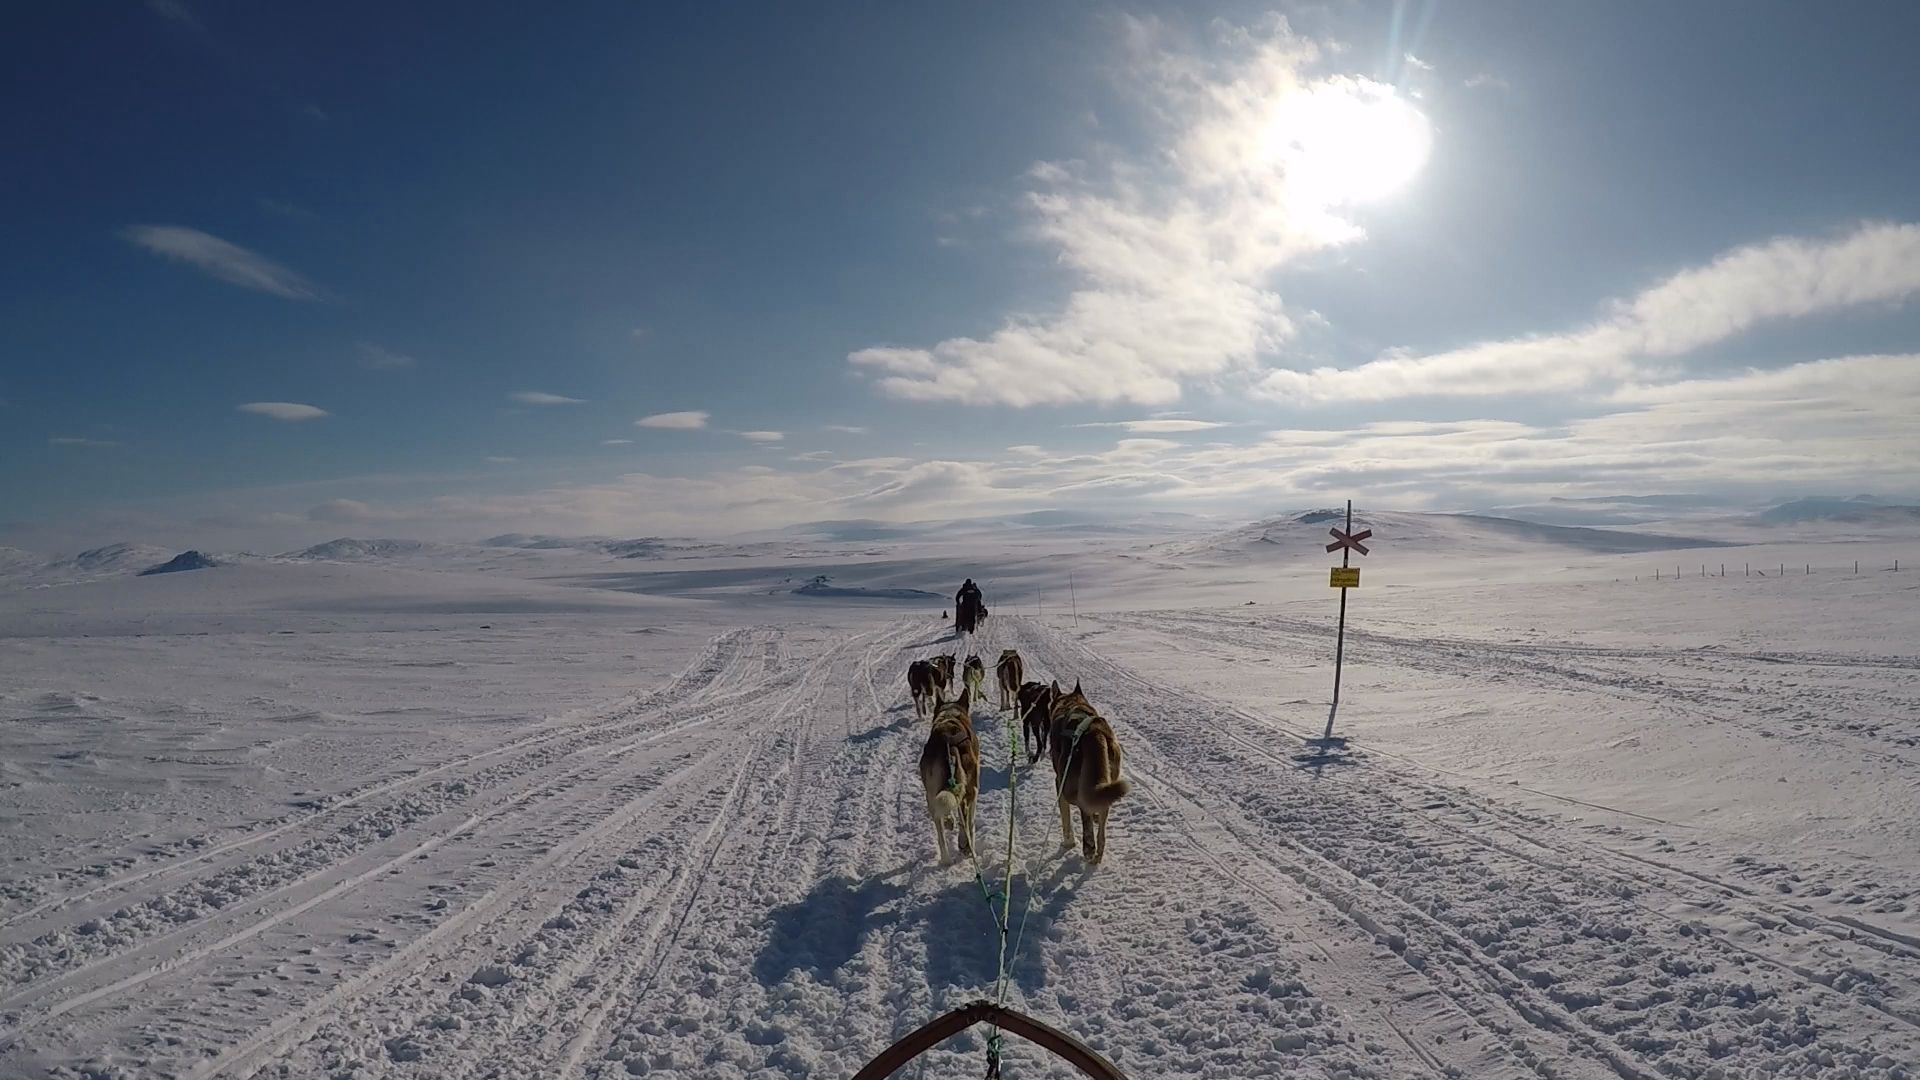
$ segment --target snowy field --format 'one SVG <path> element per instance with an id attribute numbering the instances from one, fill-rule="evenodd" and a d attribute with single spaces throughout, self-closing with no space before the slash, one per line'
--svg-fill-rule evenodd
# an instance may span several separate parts
<path id="1" fill-rule="evenodd" d="M 1017 798 L 1012 1005 L 1083 1038 L 1137 1080 L 1166 1077 L 1920 1077 L 1920 571 L 1920 538 L 1896 533 L 1853 545 L 1744 535 L 1733 548 L 1422 515 L 1378 515 L 1363 587 L 1352 596 L 1338 741 L 1319 743 L 1332 677 L 1334 593 L 1326 587 L 1325 521 L 1285 521 L 1207 535 L 787 541 L 633 552 L 530 546 L 359 545 L 141 578 L 131 572 L 177 553 L 126 550 L 58 563 L 8 555 L 0 609 L 0 1077 L 847 1077 L 897 1036 L 992 989 L 1000 944 L 971 864 L 938 866 L 915 767 L 925 733 L 905 694 L 906 664 L 934 653 L 1018 649 L 1031 676 L 1080 682 L 1116 729 L 1133 792 L 1114 809 L 1107 863 L 1092 872 L 1060 845 L 1047 768 L 1014 754 L 987 706 L 979 833 L 984 873 L 997 878 Z M 975 641 L 952 641 L 940 598 L 972 574 L 993 612 Z M 976 1029 L 929 1053 L 904 1076 L 979 1076 L 986 1041 Z M 1009 1078 L 1075 1075 L 1012 1039 Z"/>

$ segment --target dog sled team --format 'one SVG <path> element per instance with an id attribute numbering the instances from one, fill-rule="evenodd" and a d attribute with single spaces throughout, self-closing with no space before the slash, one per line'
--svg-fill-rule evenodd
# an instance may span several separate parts
<path id="1" fill-rule="evenodd" d="M 1000 712 L 1015 711 L 1031 766 L 1046 752 L 1053 768 L 1063 848 L 1073 846 L 1072 811 L 1079 811 L 1082 855 L 1088 865 L 1098 865 L 1104 857 L 1108 816 L 1114 804 L 1127 794 L 1131 785 L 1121 776 L 1121 750 L 1112 728 L 1087 698 L 1078 682 L 1064 692 L 1057 683 L 1028 680 L 1018 651 L 1005 649 L 995 666 L 995 705 Z M 963 685 L 957 697 L 947 697 L 954 680 L 956 656 L 949 654 L 913 661 L 908 668 L 908 684 L 917 717 L 930 717 L 931 725 L 918 765 L 941 862 L 953 857 L 947 834 L 952 830 L 960 856 L 973 853 L 974 813 L 979 787 L 981 741 L 973 726 L 972 707 L 984 695 L 985 665 L 977 654 L 968 656 L 959 671 Z"/>

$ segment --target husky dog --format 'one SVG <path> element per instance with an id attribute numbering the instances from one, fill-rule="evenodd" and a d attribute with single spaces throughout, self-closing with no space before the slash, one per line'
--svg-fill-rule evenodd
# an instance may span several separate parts
<path id="1" fill-rule="evenodd" d="M 1079 808 L 1083 859 L 1090 865 L 1099 865 L 1104 858 L 1106 823 L 1111 807 L 1129 792 L 1130 784 L 1120 775 L 1121 749 L 1109 723 L 1092 707 L 1077 681 L 1072 690 L 1061 694 L 1056 682 L 1050 686 L 1056 697 L 1051 711 L 1049 740 L 1051 759 L 1059 787 L 1058 799 L 1063 849 L 1073 845 L 1070 809 Z"/>
<path id="2" fill-rule="evenodd" d="M 997 686 L 999 692 L 997 708 L 1002 711 L 1012 710 L 1015 706 L 1018 692 L 1023 680 L 1023 663 L 1017 651 L 1013 649 L 1003 649 L 996 666 Z"/>
<path id="3" fill-rule="evenodd" d="M 914 703 L 916 718 L 929 715 L 938 693 L 944 693 L 952 684 L 954 658 L 951 654 L 927 659 L 916 660 L 910 663 L 907 676 L 911 695 Z"/>
<path id="4" fill-rule="evenodd" d="M 966 658 L 963 669 L 963 680 L 965 688 L 976 698 L 984 697 L 985 667 L 979 656 L 975 654 Z"/>
<path id="5" fill-rule="evenodd" d="M 916 718 L 927 716 L 936 694 L 937 674 L 932 664 L 926 660 L 915 660 L 910 663 L 907 676 Z"/>
<path id="6" fill-rule="evenodd" d="M 979 744 L 970 724 L 971 697 L 965 689 L 952 703 L 937 691 L 932 726 L 919 760 L 919 772 L 927 802 L 927 810 L 935 832 L 937 855 L 943 864 L 951 859 L 946 830 L 952 826 L 960 855 L 973 854 L 973 822 L 979 784 L 980 761 Z"/>
<path id="7" fill-rule="evenodd" d="M 1057 692 L 1056 688 L 1036 681 L 1023 683 L 1018 692 L 1018 708 L 1030 763 L 1034 763 L 1047 746 L 1052 710 Z"/>

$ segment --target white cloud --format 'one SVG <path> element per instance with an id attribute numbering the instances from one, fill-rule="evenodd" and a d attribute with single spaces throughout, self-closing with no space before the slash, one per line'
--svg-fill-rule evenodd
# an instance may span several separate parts
<path id="1" fill-rule="evenodd" d="M 180 0 L 147 0 L 146 6 L 155 13 L 170 20 L 193 26 L 198 26 L 198 21 L 190 9 Z"/>
<path id="2" fill-rule="evenodd" d="M 1873 224 L 1830 240 L 1781 238 L 1728 251 L 1708 264 L 1679 272 L 1628 299 L 1610 304 L 1606 316 L 1587 326 L 1563 333 L 1485 342 L 1448 352 L 1424 355 L 1393 354 L 1352 368 L 1270 372 L 1259 382 L 1259 391 L 1273 399 L 1302 403 L 1382 401 L 1414 396 L 1473 396 L 1576 391 L 1604 382 L 1621 382 L 1646 374 L 1646 361 L 1680 356 L 1771 321 L 1802 317 L 1870 304 L 1905 301 L 1920 293 L 1920 224 Z"/>
<path id="3" fill-rule="evenodd" d="M 610 446 L 631 445 L 634 441 L 630 439 L 613 438 L 615 439 L 606 439 L 601 441 L 601 445 Z"/>
<path id="4" fill-rule="evenodd" d="M 293 422 L 310 420 L 329 416 L 328 412 L 312 405 L 299 403 L 281 402 L 251 402 L 238 406 L 239 411 L 265 416 L 276 420 Z"/>
<path id="5" fill-rule="evenodd" d="M 374 344 L 362 342 L 358 346 L 360 366 L 371 370 L 390 370 L 409 369 L 416 365 L 416 358 Z"/>
<path id="6" fill-rule="evenodd" d="M 834 424 L 823 425 L 823 430 L 855 435 L 865 434 L 870 430 L 866 427 Z"/>
<path id="7" fill-rule="evenodd" d="M 1047 314 L 1015 314 L 983 338 L 954 337 L 929 347 L 875 346 L 849 355 L 854 370 L 871 374 L 884 394 L 910 400 L 1024 406 L 1078 402 L 1164 404 L 1180 399 L 1184 385 L 1251 371 L 1294 333 L 1294 323 L 1268 284 L 1275 272 L 1302 256 L 1362 238 L 1362 231 L 1338 211 L 1348 192 L 1298 148 L 1302 139 L 1327 138 L 1327 117 L 1385 99 L 1391 91 L 1365 80 L 1339 77 L 1314 81 L 1304 73 L 1316 50 L 1280 24 L 1270 36 L 1231 31 L 1218 64 L 1158 48 L 1158 24 L 1128 19 L 1125 24 L 1140 59 L 1133 83 L 1145 88 L 1147 114 L 1164 124 L 1162 144 L 1141 161 L 1115 161 L 1104 171 L 1043 161 L 1029 173 L 1037 185 L 1026 201 L 1036 239 L 1052 247 L 1077 280 L 1063 304 Z"/>
<path id="8" fill-rule="evenodd" d="M 704 411 L 682 411 L 650 415 L 634 422 L 636 426 L 650 428 L 683 430 L 700 429 L 707 427 L 710 414 Z"/>
<path id="9" fill-rule="evenodd" d="M 262 209 L 274 214 L 286 217 L 299 218 L 309 218 L 314 216 L 312 211 L 303 206 L 288 201 L 262 196 L 255 200 L 257 205 Z"/>
<path id="10" fill-rule="evenodd" d="M 742 437 L 751 441 L 769 443 L 782 441 L 785 437 L 784 432 L 761 430 L 737 432 Z"/>
<path id="11" fill-rule="evenodd" d="M 1078 424 L 1074 426 L 1082 428 L 1121 428 L 1133 433 L 1150 434 L 1192 432 L 1228 427 L 1227 423 L 1184 419 L 1168 418 Z"/>
<path id="12" fill-rule="evenodd" d="M 310 508 L 305 515 L 309 521 L 337 524 L 364 524 L 402 520 L 406 515 L 398 511 L 377 509 L 365 502 L 346 498 L 335 498 Z"/>
<path id="13" fill-rule="evenodd" d="M 515 463 L 520 459 L 510 456 L 487 456 L 484 460 L 489 463 L 494 464 L 508 464 Z"/>
<path id="14" fill-rule="evenodd" d="M 60 446 L 73 446 L 101 448 L 118 446 L 119 442 L 108 440 L 101 440 L 85 437 L 53 437 L 48 439 L 49 445 Z"/>
<path id="15" fill-rule="evenodd" d="M 603 483 L 552 485 L 526 493 L 446 495 L 364 502 L 344 497 L 312 506 L 316 496 L 413 491 L 436 481 L 471 489 L 474 476 L 357 478 L 353 492 L 336 483 L 287 485 L 289 503 L 219 507 L 228 517 L 284 532 L 286 511 L 298 507 L 296 534 L 313 522 L 378 524 L 383 534 L 455 539 L 498 532 L 715 534 L 841 516 L 920 521 L 1036 508 L 1099 507 L 1131 512 L 1158 509 L 1248 514 L 1351 496 L 1369 505 L 1463 509 L 1554 496 L 1697 491 L 1755 495 L 1819 491 L 1913 493 L 1920 455 L 1912 418 L 1920 413 L 1920 354 L 1844 357 L 1658 385 L 1630 384 L 1609 394 L 1605 414 L 1548 425 L 1475 417 L 1280 430 L 1235 443 L 1129 437 L 1104 450 L 1051 457 L 1038 445 L 1013 446 L 993 459 L 925 461 L 894 456 L 780 469 L 724 468 L 702 477 L 625 476 Z M 204 544 L 206 534 L 181 527 L 174 535 Z"/>
<path id="16" fill-rule="evenodd" d="M 1048 492 L 1052 497 L 1069 499 L 1079 496 L 1122 496 L 1133 497 L 1170 492 L 1191 486 L 1191 482 L 1169 473 L 1114 473 L 1061 485 Z"/>
<path id="17" fill-rule="evenodd" d="M 1463 85 L 1469 89 L 1484 88 L 1504 91 L 1511 88 L 1510 83 L 1505 79 L 1490 73 L 1480 72 L 1465 79 Z"/>
<path id="18" fill-rule="evenodd" d="M 580 404 L 585 403 L 583 399 L 574 398 L 545 392 L 533 391 L 519 391 L 508 395 L 509 399 L 524 404 L 539 406 L 554 406 Z"/>
<path id="19" fill-rule="evenodd" d="M 870 509 L 915 505 L 951 505 L 958 513 L 962 505 L 973 506 L 992 493 L 994 473 L 985 463 L 939 460 L 915 463 L 903 469 L 888 473 L 882 482 L 865 490 L 843 498 L 840 502 Z"/>
<path id="20" fill-rule="evenodd" d="M 122 234 L 129 242 L 161 256 L 187 263 L 217 279 L 241 287 L 289 299 L 308 301 L 320 299 L 320 291 L 301 275 L 262 256 L 202 231 L 186 227 L 145 225 L 128 227 Z"/>

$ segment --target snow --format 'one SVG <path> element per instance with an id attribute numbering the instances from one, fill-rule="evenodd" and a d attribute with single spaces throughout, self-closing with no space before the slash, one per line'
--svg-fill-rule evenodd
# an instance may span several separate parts
<path id="1" fill-rule="evenodd" d="M 1086 1041 L 1134 1077 L 1912 1077 L 1920 1073 L 1920 730 L 1920 536 L 1742 546 L 1645 550 L 1567 530 L 1459 516 L 1370 514 L 1376 545 L 1351 603 L 1337 739 L 1324 742 L 1333 623 L 1322 522 L 1291 515 L 1242 529 L 1167 537 L 1047 519 L 996 544 L 987 530 L 700 545 L 527 536 L 470 545 L 338 544 L 326 556 L 229 559 L 198 573 L 135 576 L 168 553 L 0 561 L 0 1076 L 842 1077 L 928 1018 L 991 992 L 1000 945 L 972 864 L 938 865 L 915 768 L 925 731 L 907 699 L 903 668 L 919 656 L 1019 649 L 1030 676 L 1080 682 L 1117 731 L 1133 792 L 1113 810 L 1107 863 L 1091 871 L 1060 845 L 1047 764 L 1032 768 L 985 706 L 979 833 L 983 877 L 1002 875 L 1010 807 L 1018 802 L 1009 1003 Z M 995 612 L 975 641 L 954 642 L 940 609 L 970 574 Z M 926 1055 L 926 1075 L 977 1075 L 986 1037 L 976 1028 Z M 1008 1043 L 1008 1077 L 1073 1075 L 1017 1038 Z"/>

